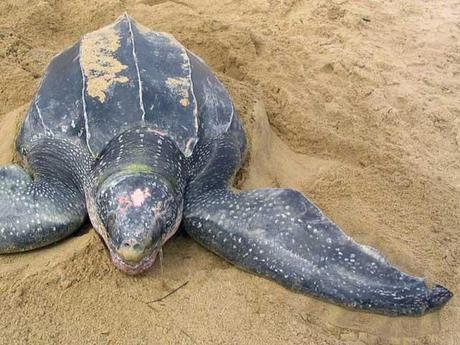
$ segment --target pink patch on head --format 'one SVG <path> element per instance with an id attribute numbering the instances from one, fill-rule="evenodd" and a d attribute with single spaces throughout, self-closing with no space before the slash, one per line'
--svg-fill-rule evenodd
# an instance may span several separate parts
<path id="1" fill-rule="evenodd" d="M 117 201 L 120 206 L 125 207 L 129 206 L 131 203 L 131 201 L 129 197 L 125 195 L 120 195 L 122 196 L 118 196 Z"/>
<path id="2" fill-rule="evenodd" d="M 131 200 L 133 204 L 135 207 L 139 207 L 142 206 L 146 199 L 151 195 L 149 192 L 148 188 L 146 188 L 142 191 L 141 189 L 136 189 L 131 195 Z"/>
<path id="3" fill-rule="evenodd" d="M 119 210 L 123 213 L 127 212 L 126 211 L 132 204 L 130 197 L 126 195 L 125 195 L 118 196 L 117 201 L 117 202 L 119 206 Z"/>

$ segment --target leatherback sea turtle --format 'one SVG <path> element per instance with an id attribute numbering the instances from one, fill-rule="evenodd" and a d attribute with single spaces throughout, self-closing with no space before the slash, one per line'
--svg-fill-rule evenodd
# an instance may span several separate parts
<path id="1" fill-rule="evenodd" d="M 440 285 L 428 287 L 423 279 L 407 275 L 391 265 L 374 249 L 358 244 L 345 234 L 300 192 L 287 189 L 262 189 L 242 192 L 230 189 L 231 182 L 243 159 L 246 145 L 245 135 L 231 100 L 224 87 L 201 59 L 187 50 L 170 35 L 151 31 L 137 24 L 126 14 L 109 26 L 83 36 L 80 41 L 54 58 L 47 69 L 17 138 L 17 150 L 28 172 L 16 165 L 3 166 L 0 171 L 0 253 L 8 253 L 24 251 L 44 246 L 67 237 L 81 226 L 88 214 L 92 224 L 107 246 L 113 263 L 122 271 L 133 274 L 143 272 L 152 265 L 163 244 L 175 233 L 181 223 L 186 232 L 205 247 L 241 268 L 275 280 L 284 286 L 346 306 L 394 315 L 418 315 L 444 305 L 453 294 Z"/>

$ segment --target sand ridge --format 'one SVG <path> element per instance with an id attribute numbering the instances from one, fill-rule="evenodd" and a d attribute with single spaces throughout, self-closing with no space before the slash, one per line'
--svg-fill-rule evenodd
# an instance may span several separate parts
<path id="1" fill-rule="evenodd" d="M 144 26 L 173 34 L 179 41 L 202 58 L 213 68 L 230 92 L 249 136 L 250 149 L 247 162 L 235 182 L 239 188 L 290 187 L 303 191 L 352 237 L 379 249 L 393 263 L 407 271 L 445 285 L 458 295 L 460 283 L 460 103 L 459 4 L 455 1 L 393 1 L 389 2 L 296 0 L 251 2 L 198 0 L 182 1 L 143 0 L 7 1 L 0 2 L 0 158 L 3 165 L 13 160 L 13 144 L 19 123 L 51 57 L 78 40 L 83 35 L 113 22 L 124 10 Z M 455 344 L 460 342 L 458 297 L 454 297 L 442 311 L 419 318 L 395 318 L 350 311 L 287 290 L 269 281 L 238 270 L 182 235 L 174 237 L 165 247 L 163 275 L 157 265 L 143 277 L 128 277 L 111 266 L 104 245 L 89 227 L 74 237 L 50 247 L 24 254 L 0 256 L 0 344 L 81 344 L 154 344 Z M 164 300 L 155 301 L 187 282 L 182 288 Z"/>

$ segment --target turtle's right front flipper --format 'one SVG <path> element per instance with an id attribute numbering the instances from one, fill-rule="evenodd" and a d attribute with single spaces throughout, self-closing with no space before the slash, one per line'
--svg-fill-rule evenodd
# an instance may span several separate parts
<path id="1" fill-rule="evenodd" d="M 227 184 L 239 163 L 240 149 L 230 135 L 201 143 L 197 151 L 193 167 L 198 167 L 199 172 L 187 190 L 183 225 L 188 234 L 204 246 L 238 266 L 271 279 L 291 289 L 313 295 L 344 306 L 392 315 L 419 315 L 443 306 L 453 296 L 450 291 L 439 285 L 430 288 L 423 279 L 405 274 L 385 260 L 383 256 L 374 249 L 354 241 L 329 219 L 310 201 L 300 193 L 290 189 L 260 189 L 242 192 L 236 192 L 229 189 Z M 203 156 L 211 157 L 211 161 L 206 161 Z"/>
<path id="2" fill-rule="evenodd" d="M 48 146 L 45 144 L 35 148 L 29 158 L 29 163 L 37 178 L 32 179 L 26 171 L 17 165 L 4 166 L 0 168 L 0 253 L 9 253 L 25 251 L 45 246 L 64 238 L 80 227 L 86 216 L 85 200 L 76 173 L 77 168 L 70 158 L 63 155 L 57 144 Z"/>
<path id="3" fill-rule="evenodd" d="M 224 189 L 197 194 L 193 200 L 189 199 L 183 222 L 186 231 L 195 239 L 210 250 L 244 269 L 270 278 L 291 289 L 310 294 L 344 306 L 392 315 L 419 315 L 442 306 L 452 297 L 451 292 L 439 285 L 429 288 L 423 279 L 405 274 L 385 260 L 375 249 L 357 243 L 345 234 L 314 205 L 299 192 L 285 189 L 262 189 L 238 193 Z"/>

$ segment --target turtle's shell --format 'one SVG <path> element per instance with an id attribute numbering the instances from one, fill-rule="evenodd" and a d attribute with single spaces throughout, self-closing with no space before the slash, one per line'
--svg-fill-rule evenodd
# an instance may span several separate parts
<path id="1" fill-rule="evenodd" d="M 96 157 L 112 138 L 132 127 L 144 124 L 170 136 L 186 156 L 190 156 L 199 138 L 205 136 L 214 136 L 228 129 L 233 119 L 233 105 L 225 89 L 201 59 L 189 52 L 171 35 L 151 31 L 135 23 L 128 15 L 124 15 L 112 24 L 97 31 L 87 34 L 73 46 L 54 57 L 46 71 L 38 91 L 31 104 L 17 141 L 17 147 L 20 153 L 26 152 L 29 145 L 35 140 L 44 136 L 55 138 L 66 138 L 83 145 Z"/>

